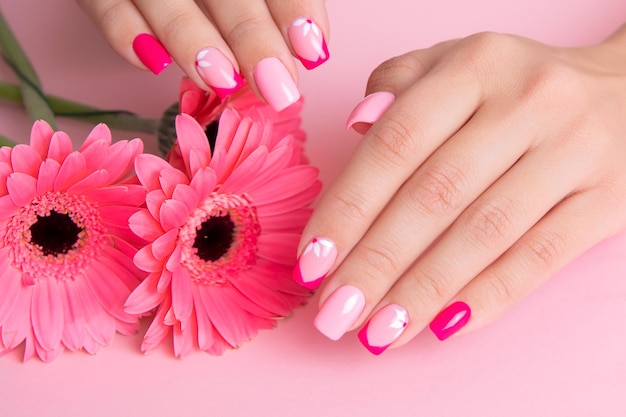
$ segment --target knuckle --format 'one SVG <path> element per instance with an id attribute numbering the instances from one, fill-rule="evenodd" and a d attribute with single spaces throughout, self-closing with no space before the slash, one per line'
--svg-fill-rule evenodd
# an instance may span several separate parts
<path id="1" fill-rule="evenodd" d="M 259 39 L 261 38 L 259 34 L 267 32 L 261 16 L 251 15 L 250 16 L 240 17 L 234 25 L 225 32 L 225 39 L 227 39 L 229 43 L 236 44 L 244 41 L 247 39 Z"/>
<path id="2" fill-rule="evenodd" d="M 469 229 L 470 238 L 487 248 L 493 248 L 499 246 L 509 235 L 513 226 L 514 204 L 512 200 L 504 195 L 485 201 L 469 208 L 466 223 Z"/>
<path id="3" fill-rule="evenodd" d="M 485 282 L 487 289 L 487 294 L 489 294 L 489 298 L 493 301 L 495 305 L 499 305 L 503 304 L 506 305 L 512 303 L 515 298 L 516 290 L 515 284 L 511 276 L 500 273 L 496 273 L 490 277 Z"/>
<path id="4" fill-rule="evenodd" d="M 392 245 L 385 243 L 381 244 L 363 246 L 360 250 L 362 259 L 364 260 L 365 269 L 368 275 L 373 275 L 379 278 L 382 276 L 397 276 L 401 271 L 398 256 L 399 251 Z"/>
<path id="5" fill-rule="evenodd" d="M 510 48 L 511 36 L 493 32 L 481 32 L 464 38 L 458 45 L 457 53 L 453 56 L 462 62 L 464 67 L 474 70 L 478 75 L 486 72 L 495 65 L 494 60 L 499 60 Z"/>
<path id="6" fill-rule="evenodd" d="M 397 111 L 392 115 L 385 118 L 384 123 L 377 123 L 369 130 L 372 140 L 373 154 L 377 157 L 373 160 L 385 167 L 397 167 L 406 165 L 418 151 L 416 146 L 415 133 L 418 129 L 414 126 L 410 126 L 410 116 L 401 111 Z"/>
<path id="7" fill-rule="evenodd" d="M 416 299 L 415 305 L 419 305 L 424 303 L 424 299 L 434 302 L 447 299 L 449 296 L 449 283 L 440 273 L 431 270 L 429 271 L 422 270 L 417 274 L 411 275 L 413 289 L 412 294 Z"/>
<path id="8" fill-rule="evenodd" d="M 371 74 L 367 83 L 367 91 L 382 90 L 387 90 L 389 86 L 396 85 L 397 81 L 412 80 L 416 78 L 424 72 L 425 64 L 421 61 L 410 54 L 398 56 L 387 60 L 378 65 Z"/>
<path id="9" fill-rule="evenodd" d="M 176 35 L 186 28 L 191 27 L 195 17 L 193 14 L 183 8 L 182 10 L 177 8 L 177 9 L 171 11 L 165 15 L 166 17 L 161 24 L 161 29 L 160 33 L 163 39 L 177 39 Z"/>
<path id="10" fill-rule="evenodd" d="M 543 232 L 541 233 L 536 233 L 532 236 L 528 237 L 521 241 L 522 248 L 522 252 L 528 264 L 528 269 L 532 271 L 537 270 L 542 270 L 554 267 L 559 261 L 564 251 L 565 245 L 565 239 L 560 233 L 552 232 Z"/>
<path id="11" fill-rule="evenodd" d="M 443 163 L 430 167 L 426 167 L 408 184 L 411 188 L 409 193 L 414 201 L 425 210 L 429 213 L 438 216 L 448 214 L 457 210 L 462 202 L 462 192 L 465 175 L 464 171 L 455 165 L 448 163 Z"/>
<path id="12" fill-rule="evenodd" d="M 332 213 L 339 213 L 349 224 L 353 223 L 357 224 L 362 222 L 369 217 L 367 200 L 355 191 L 340 191 L 333 194 L 330 199 L 330 206 L 327 212 Z"/>

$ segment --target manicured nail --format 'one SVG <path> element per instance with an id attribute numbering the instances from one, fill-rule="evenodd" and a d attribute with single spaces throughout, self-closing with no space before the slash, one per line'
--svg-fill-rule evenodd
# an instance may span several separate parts
<path id="1" fill-rule="evenodd" d="M 331 269 L 337 257 L 337 249 L 335 245 L 331 240 L 326 238 L 316 237 L 306 246 L 295 267 L 292 275 L 294 280 L 304 287 L 312 290 L 318 287 Z"/>
<path id="2" fill-rule="evenodd" d="M 234 92 L 243 85 L 243 78 L 236 70 L 231 61 L 227 58 L 217 49 L 213 47 L 208 47 L 200 50 L 196 56 L 195 64 L 198 72 L 203 79 L 220 98 L 226 97 Z"/>
<path id="3" fill-rule="evenodd" d="M 385 307 L 374 315 L 362 329 L 357 336 L 361 342 L 369 351 L 375 355 L 379 355 L 387 349 L 404 331 L 408 324 L 408 313 L 404 308 L 396 304 L 392 304 Z"/>
<path id="4" fill-rule="evenodd" d="M 374 124 L 391 105 L 394 102 L 395 98 L 394 94 L 384 91 L 380 91 L 371 94 L 362 99 L 356 106 L 348 117 L 346 124 L 346 131 L 353 127 L 358 133 L 365 134 L 372 124 Z"/>
<path id="5" fill-rule="evenodd" d="M 300 97 L 300 93 L 290 73 L 280 60 L 274 57 L 269 57 L 258 62 L 253 71 L 253 75 L 258 88 L 266 102 L 272 106 L 276 111 L 280 111 L 297 102 Z"/>
<path id="6" fill-rule="evenodd" d="M 173 62 L 167 51 L 160 41 L 150 34 L 142 33 L 137 36 L 134 40 L 132 46 L 135 53 L 140 60 L 149 70 L 158 75 L 161 72 L 169 65 Z"/>
<path id="7" fill-rule="evenodd" d="M 465 302 L 458 301 L 450 305 L 440 312 L 430 324 L 430 328 L 439 340 L 444 340 L 451 336 L 464 326 L 469 321 L 471 314 L 471 309 Z"/>
<path id="8" fill-rule="evenodd" d="M 327 299 L 314 320 L 315 327 L 323 334 L 330 339 L 335 341 L 341 338 L 355 322 L 361 313 L 365 305 L 365 298 L 362 292 L 357 288 L 348 284 L 339 288 Z"/>
<path id="9" fill-rule="evenodd" d="M 295 19 L 288 28 L 288 36 L 295 53 L 306 69 L 311 69 L 315 68 L 328 60 L 329 56 L 328 48 L 323 35 L 320 29 L 311 19 L 301 17 Z"/>

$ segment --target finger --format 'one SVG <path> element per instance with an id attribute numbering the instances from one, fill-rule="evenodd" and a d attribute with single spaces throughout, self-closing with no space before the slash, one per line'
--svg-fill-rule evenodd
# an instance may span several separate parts
<path id="1" fill-rule="evenodd" d="M 619 208 L 611 201 L 607 201 L 605 193 L 598 189 L 591 189 L 571 196 L 551 212 L 522 238 L 503 256 L 458 293 L 455 298 L 464 300 L 472 306 L 472 318 L 458 334 L 474 331 L 490 323 L 510 309 L 513 305 L 538 287 L 556 272 L 593 245 L 611 236 L 621 230 L 615 219 L 614 213 L 623 211 L 623 207 Z"/>
<path id="2" fill-rule="evenodd" d="M 168 52 L 154 36 L 152 30 L 141 13 L 130 0 L 77 0 L 78 4 L 88 15 L 115 51 L 130 63 L 141 69 L 148 69 L 157 75 L 172 62 Z"/>
<path id="3" fill-rule="evenodd" d="M 153 0 L 135 0 L 135 3 L 156 35 L 186 75 L 190 77 L 197 85 L 212 89 L 219 95 L 223 97 L 237 90 L 242 85 L 242 78 L 237 67 L 237 62 L 232 52 L 217 30 L 198 6 L 193 0 L 163 0 L 159 2 L 159 7 L 155 7 Z"/>
<path id="4" fill-rule="evenodd" d="M 226 2 L 219 0 L 204 0 L 205 5 L 216 25 L 238 60 L 241 72 L 260 96 L 277 111 L 281 111 L 299 100 L 300 94 L 296 84 L 297 76 L 297 70 L 289 49 L 266 4 L 260 0 L 230 0 Z"/>
<path id="5" fill-rule="evenodd" d="M 357 104 L 348 117 L 346 123 L 346 130 L 353 129 L 358 133 L 364 135 L 379 118 L 384 114 L 394 101 L 396 96 L 400 95 L 432 69 L 438 59 L 454 42 L 453 41 L 436 45 L 428 49 L 413 51 L 388 60 L 379 65 L 371 74 L 367 82 L 366 96 Z"/>
<path id="6" fill-rule="evenodd" d="M 337 262 L 341 262 L 361 238 L 397 190 L 426 158 L 465 123 L 478 107 L 481 96 L 479 85 L 453 66 L 449 66 L 434 73 L 429 73 L 397 99 L 391 107 L 364 137 L 350 163 L 321 199 L 303 233 L 299 253 L 316 237 L 330 238 L 337 250 L 329 253 L 337 253 Z M 314 277 L 304 271 L 304 279 L 296 273 L 296 280 L 309 282 L 316 286 L 322 276 Z M 332 256 L 324 265 L 336 264 Z"/>
<path id="7" fill-rule="evenodd" d="M 555 153 L 539 148 L 530 152 L 461 214 L 455 222 L 434 246 L 394 284 L 380 304 L 381 307 L 390 304 L 402 306 L 408 311 L 409 322 L 405 332 L 398 338 L 397 345 L 405 343 L 421 331 L 442 308 L 466 285 L 505 252 L 549 211 L 582 182 L 588 170 L 583 168 L 588 166 L 581 156 L 561 155 L 555 158 Z M 435 319 L 432 329 L 442 339 L 447 337 L 465 322 L 459 319 L 468 320 L 470 311 L 466 303 L 453 303 L 449 310 L 442 313 L 445 319 Z M 578 162 L 581 169 L 571 175 L 561 175 L 568 167 L 577 166 L 571 162 Z M 372 297 L 371 302 L 376 303 L 377 299 Z"/>
<path id="8" fill-rule="evenodd" d="M 330 55 L 328 50 L 327 41 L 329 37 L 329 24 L 326 12 L 325 2 L 321 0 L 268 0 L 266 2 L 269 10 L 286 43 L 290 48 L 293 55 L 298 58 L 306 69 L 314 69 L 328 60 Z"/>

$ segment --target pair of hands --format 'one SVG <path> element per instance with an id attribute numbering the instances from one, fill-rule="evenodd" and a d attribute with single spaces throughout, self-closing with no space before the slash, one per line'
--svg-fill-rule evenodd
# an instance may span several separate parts
<path id="1" fill-rule="evenodd" d="M 327 275 L 315 324 L 327 336 L 336 340 L 349 330 L 360 328 L 359 338 L 373 354 L 404 344 L 429 325 L 440 339 L 485 326 L 590 246 L 626 228 L 626 26 L 597 46 L 573 49 L 555 48 L 512 35 L 480 34 L 411 52 L 385 62 L 371 74 L 366 97 L 349 116 L 348 125 L 365 135 L 350 163 L 319 202 L 303 236 L 294 278 L 308 288 L 316 288 Z M 266 57 L 277 57 L 295 81 L 296 71 L 292 55 L 300 58 L 288 29 L 295 18 L 305 17 L 316 23 L 326 39 L 328 27 L 323 1 L 220 2 L 162 2 L 157 9 L 147 0 L 81 1 L 116 50 L 132 63 L 141 66 L 130 46 L 137 33 L 154 33 L 186 73 L 201 86 L 210 87 L 194 65 L 195 53 L 210 44 L 217 47 L 268 103 L 255 69 Z"/>

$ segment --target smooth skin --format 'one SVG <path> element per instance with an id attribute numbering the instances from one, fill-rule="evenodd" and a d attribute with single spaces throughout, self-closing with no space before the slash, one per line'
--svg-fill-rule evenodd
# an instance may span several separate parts
<path id="1" fill-rule="evenodd" d="M 132 49 L 133 40 L 141 33 L 148 33 L 158 38 L 178 65 L 198 86 L 209 89 L 195 69 L 196 54 L 203 48 L 211 46 L 221 51 L 258 93 L 252 73 L 256 64 L 264 58 L 275 57 L 284 64 L 294 80 L 298 78 L 297 69 L 287 32 L 289 26 L 294 19 L 300 17 L 310 18 L 320 27 L 325 39 L 329 39 L 329 26 L 324 0 L 172 0 L 77 0 L 78 4 L 90 17 L 112 47 L 127 61 L 139 68 L 146 69 Z"/>
<path id="2" fill-rule="evenodd" d="M 626 229 L 626 25 L 605 41 L 592 47 L 567 49 L 549 46 L 517 36 L 483 33 L 407 53 L 383 63 L 371 74 L 365 95 L 384 90 L 397 96 L 394 103 L 366 133 L 348 165 L 319 202 L 301 240 L 300 251 L 314 236 L 330 237 L 337 245 L 339 253 L 336 264 L 321 290 L 320 305 L 340 286 L 349 285 L 361 289 L 367 304 L 352 329 L 360 328 L 375 312 L 393 303 L 404 307 L 409 313 L 409 325 L 393 346 L 401 346 L 421 332 L 446 305 L 459 300 L 472 306 L 472 318 L 458 334 L 475 330 L 493 321 L 570 261 L 597 242 Z"/>

